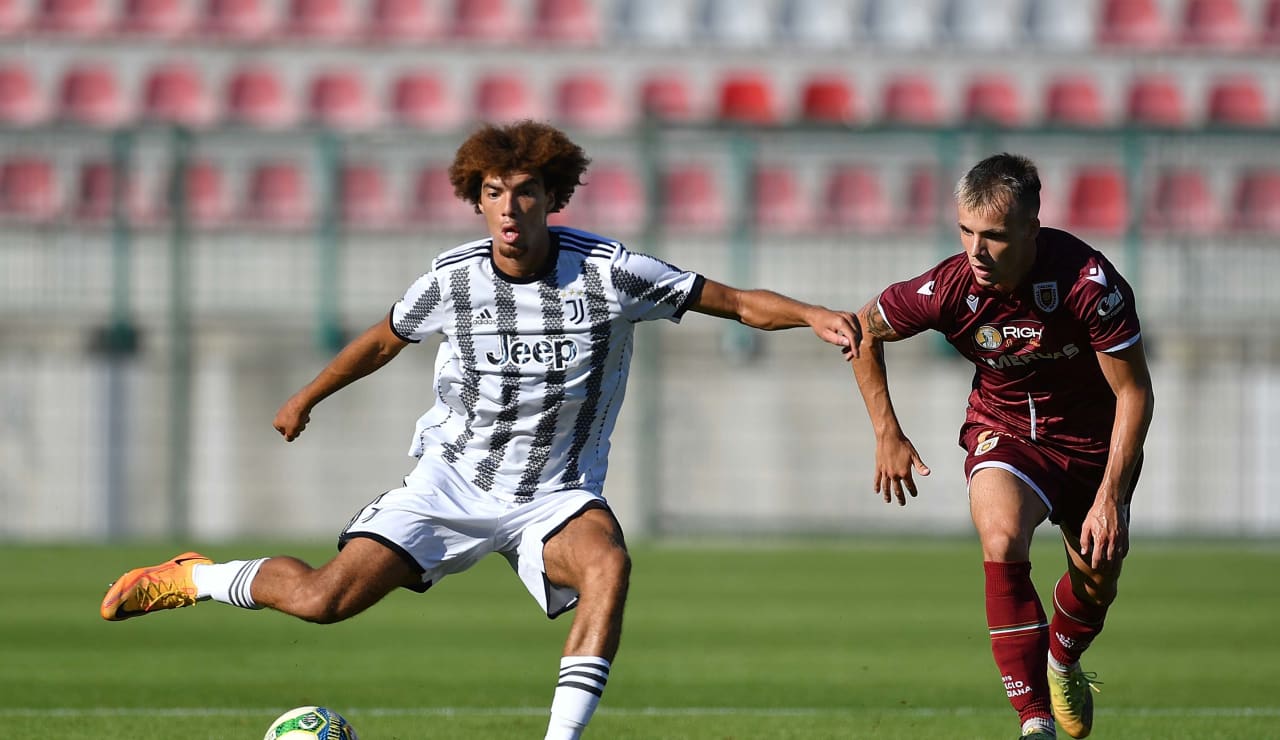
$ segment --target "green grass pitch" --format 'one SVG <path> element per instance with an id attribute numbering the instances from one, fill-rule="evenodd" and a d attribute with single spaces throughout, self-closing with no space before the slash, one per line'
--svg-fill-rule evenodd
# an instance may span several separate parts
<path id="1" fill-rule="evenodd" d="M 467 574 L 449 578 L 425 595 L 400 592 L 360 617 L 338 625 L 314 626 L 270 612 L 251 613 L 214 603 L 116 624 L 102 621 L 96 611 L 107 582 L 128 568 L 160 561 L 183 548 L 168 545 L 86 546 L 0 546 L 0 721 L 5 737 L 113 740 L 259 738 L 274 716 L 296 705 L 323 704 L 346 714 L 365 740 L 541 738 L 568 619 L 546 620 L 502 559 L 492 557 Z M 634 574 L 622 651 L 588 737 L 616 739 L 1014 738 L 1018 732 L 990 655 L 983 614 L 980 554 L 973 539 L 910 540 L 852 537 L 809 543 L 789 539 L 757 543 L 639 543 L 633 547 Z M 1129 561 L 1112 619 L 1085 662 L 1103 680 L 1094 738 L 1255 738 L 1280 736 L 1280 549 L 1276 542 L 1139 541 Z M 329 547 L 246 544 L 208 546 L 205 553 L 222 560 L 288 552 L 319 563 L 332 552 Z M 1034 578 L 1046 598 L 1063 565 L 1055 531 L 1037 537 Z"/>

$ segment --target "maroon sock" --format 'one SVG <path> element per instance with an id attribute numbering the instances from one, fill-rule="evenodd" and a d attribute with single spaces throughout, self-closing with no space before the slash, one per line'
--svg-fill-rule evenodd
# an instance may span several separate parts
<path id="1" fill-rule="evenodd" d="M 1049 650 L 1055 660 L 1068 666 L 1077 662 L 1093 640 L 1103 630 L 1107 607 L 1083 602 L 1074 593 L 1069 575 L 1065 573 L 1054 589 L 1054 613 L 1050 628 L 1051 636 Z"/>
<path id="2" fill-rule="evenodd" d="M 1035 717 L 1052 718 L 1046 673 L 1047 665 L 1048 632 L 1046 616 L 1030 576 L 1031 562 L 984 562 L 986 581 L 986 610 L 993 654 L 1010 702 L 1022 722 Z"/>

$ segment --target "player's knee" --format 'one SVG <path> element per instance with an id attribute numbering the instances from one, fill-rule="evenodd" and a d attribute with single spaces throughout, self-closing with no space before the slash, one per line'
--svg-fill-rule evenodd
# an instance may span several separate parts
<path id="1" fill-rule="evenodd" d="M 603 551 L 599 556 L 592 559 L 585 569 L 584 590 L 620 593 L 625 593 L 628 587 L 632 564 L 629 554 L 624 548 L 612 547 Z"/>

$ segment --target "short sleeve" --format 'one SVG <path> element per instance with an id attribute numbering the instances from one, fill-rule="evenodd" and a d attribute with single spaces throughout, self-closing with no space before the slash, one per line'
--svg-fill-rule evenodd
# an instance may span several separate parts
<path id="1" fill-rule="evenodd" d="M 1112 352 L 1121 350 L 1135 343 L 1141 337 L 1141 329 L 1135 303 L 1135 295 L 1130 285 L 1104 257 L 1091 261 L 1079 283 L 1079 292 L 1077 310 L 1088 329 L 1091 347 L 1098 352 Z"/>
<path id="2" fill-rule="evenodd" d="M 696 300 L 704 281 L 697 273 L 681 270 L 661 260 L 644 254 L 631 252 L 620 245 L 615 252 L 610 267 L 610 278 L 616 293 L 622 315 L 633 322 L 664 319 L 677 322 Z"/>
<path id="3" fill-rule="evenodd" d="M 882 316 L 892 329 L 901 337 L 909 337 L 929 329 L 939 328 L 940 324 L 942 298 L 936 268 L 908 280 L 889 285 L 879 296 L 878 305 Z"/>
<path id="4" fill-rule="evenodd" d="M 444 324 L 442 308 L 444 303 L 437 272 L 432 271 L 421 276 L 409 287 L 401 299 L 393 305 L 390 317 L 391 327 L 394 333 L 409 342 L 418 342 L 427 337 L 442 330 Z"/>

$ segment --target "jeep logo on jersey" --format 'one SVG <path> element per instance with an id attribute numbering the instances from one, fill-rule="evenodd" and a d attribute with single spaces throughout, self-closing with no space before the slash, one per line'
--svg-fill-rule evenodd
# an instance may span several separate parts
<path id="1" fill-rule="evenodd" d="M 1112 318 L 1115 315 L 1124 307 L 1125 303 L 1123 295 L 1117 286 L 1113 291 L 1099 300 L 1097 311 L 1099 317 L 1105 320 Z"/>
<path id="2" fill-rule="evenodd" d="M 1032 289 L 1033 296 L 1036 306 L 1041 310 L 1045 312 L 1052 312 L 1057 308 L 1059 301 L 1059 296 L 1058 285 L 1056 281 L 1047 281 L 1033 284 Z"/>
<path id="3" fill-rule="evenodd" d="M 554 339 L 526 339 L 513 335 L 502 335 L 498 352 L 485 352 L 485 359 L 496 365 L 511 365 L 522 366 L 535 363 L 557 370 L 562 370 L 576 359 L 579 353 L 578 345 L 573 339 L 563 337 Z"/>

